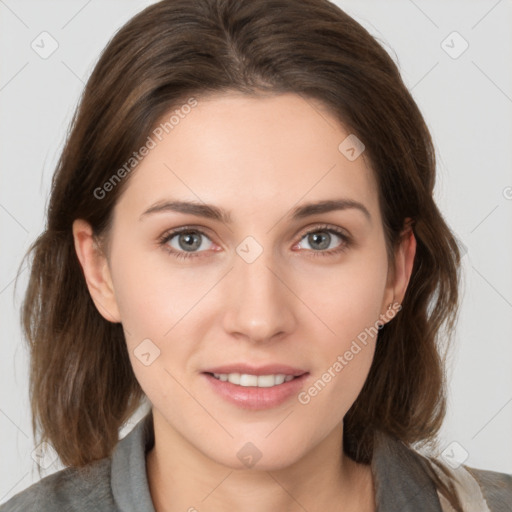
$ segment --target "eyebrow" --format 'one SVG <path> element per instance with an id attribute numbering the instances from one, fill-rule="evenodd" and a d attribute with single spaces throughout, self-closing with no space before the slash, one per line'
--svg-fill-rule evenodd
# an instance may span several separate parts
<path id="1" fill-rule="evenodd" d="M 150 214 L 169 212 L 173 212 L 193 215 L 219 221 L 226 224 L 232 224 L 231 213 L 216 206 L 208 204 L 195 202 L 174 200 L 172 201 L 160 201 L 154 204 L 142 213 L 139 219 L 140 221 Z M 353 209 L 361 211 L 370 223 L 372 219 L 369 210 L 361 203 L 352 199 L 342 198 L 341 199 L 327 200 L 316 202 L 308 203 L 295 208 L 290 215 L 293 220 L 301 219 L 310 216 L 335 211 Z"/>

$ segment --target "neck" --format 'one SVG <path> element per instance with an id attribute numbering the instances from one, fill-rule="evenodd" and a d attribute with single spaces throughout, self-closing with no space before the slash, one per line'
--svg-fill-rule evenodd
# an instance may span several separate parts
<path id="1" fill-rule="evenodd" d="M 147 472 L 150 491 L 156 512 L 168 512 L 210 510 L 248 510 L 252 512 L 321 510 L 325 511 L 364 512 L 375 510 L 373 482 L 370 466 L 356 463 L 344 454 L 342 443 L 342 427 L 335 429 L 318 445 L 303 457 L 287 467 L 272 470 L 244 469 L 235 469 L 219 463 L 206 456 L 189 443 L 177 432 L 154 410 L 155 445 L 147 454 Z M 333 457 L 334 452 L 340 456 Z"/>

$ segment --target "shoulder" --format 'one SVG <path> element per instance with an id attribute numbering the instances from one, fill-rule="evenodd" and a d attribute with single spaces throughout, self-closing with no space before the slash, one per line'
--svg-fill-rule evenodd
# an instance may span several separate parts
<path id="1" fill-rule="evenodd" d="M 470 473 L 480 486 L 483 495 L 488 504 L 491 511 L 512 511 L 512 474 L 503 473 L 480 469 L 464 466 L 465 470 Z"/>
<path id="2" fill-rule="evenodd" d="M 405 510 L 447 512 L 455 512 L 445 493 L 446 489 L 455 491 L 465 512 L 512 512 L 512 475 L 510 474 L 474 468 L 466 465 L 452 466 L 440 456 L 436 456 L 429 450 L 420 451 L 398 439 L 378 431 L 375 435 L 375 443 L 372 464 L 380 499 L 383 505 L 382 510 Z M 403 506 L 404 501 L 407 506 Z"/>
<path id="3" fill-rule="evenodd" d="M 454 468 L 437 458 L 429 460 L 438 475 L 446 481 L 449 480 L 451 484 L 455 487 L 461 499 L 464 506 L 474 507 L 478 504 L 482 512 L 501 512 L 512 511 L 512 474 L 498 472 L 475 468 L 464 465 Z M 452 510 L 450 507 L 446 506 L 443 510 Z"/>
<path id="4" fill-rule="evenodd" d="M 108 512 L 116 510 L 111 490 L 110 480 L 111 458 L 106 458 L 94 462 L 82 468 L 66 468 L 45 477 L 14 496 L 0 507 L 0 512 L 29 512 L 33 511 L 44 512 L 63 510 L 70 512 L 84 512 L 89 511 Z"/>

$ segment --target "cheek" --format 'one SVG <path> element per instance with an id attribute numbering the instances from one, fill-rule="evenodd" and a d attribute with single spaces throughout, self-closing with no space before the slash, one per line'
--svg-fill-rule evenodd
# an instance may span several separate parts
<path id="1" fill-rule="evenodd" d="M 162 401 L 176 403 L 176 397 L 181 396 L 179 382 L 183 382 L 183 375 L 187 370 L 190 359 L 196 348 L 196 340 L 201 339 L 200 332 L 204 324 L 201 319 L 206 301 L 202 299 L 218 278 L 212 270 L 198 272 L 191 267 L 178 269 L 175 263 L 168 261 L 165 251 L 156 250 L 152 252 L 137 250 L 137 244 L 132 242 L 131 246 L 118 244 L 112 248 L 112 276 L 116 298 L 124 330 L 128 352 L 135 375 L 146 394 L 155 402 Z"/>
<path id="2" fill-rule="evenodd" d="M 130 248 L 126 243 L 126 250 L 121 246 L 112 251 L 113 270 L 112 275 L 117 303 L 124 327 L 132 338 L 148 337 L 163 338 L 176 323 L 183 318 L 206 291 L 208 279 L 194 279 L 193 271 L 183 268 L 179 270 L 166 254 L 164 249 L 155 249 L 151 251 L 137 250 L 137 243 L 133 242 Z"/>
<path id="3" fill-rule="evenodd" d="M 315 365 L 317 370 L 297 398 L 298 402 L 306 414 L 306 420 L 313 424 L 318 423 L 319 417 L 327 432 L 341 421 L 358 396 L 367 378 L 373 359 L 378 336 L 378 331 L 374 319 L 374 308 L 369 308 L 364 312 L 347 303 L 347 309 L 339 314 L 337 318 L 330 318 L 338 336 L 321 340 L 318 345 L 317 354 L 321 352 L 320 364 Z"/>
<path id="4" fill-rule="evenodd" d="M 301 276 L 297 283 L 298 296 L 303 297 L 306 304 L 317 319 L 318 324 L 324 323 L 323 331 L 327 334 L 319 338 L 326 346 L 335 349 L 341 349 L 367 327 L 373 326 L 380 316 L 387 279 L 387 262 L 384 250 L 377 247 L 375 251 L 368 250 L 351 253 L 337 267 L 321 267 L 299 272 Z"/>
<path id="5" fill-rule="evenodd" d="M 385 254 L 378 250 L 374 253 L 360 254 L 349 264 L 341 265 L 336 272 L 331 271 L 322 276 L 317 272 L 304 281 L 303 295 L 307 292 L 307 303 L 310 308 L 322 322 L 315 319 L 317 345 L 316 358 L 318 373 L 298 398 L 299 403 L 311 410 L 310 418 L 325 414 L 330 420 L 324 417 L 329 425 L 341 420 L 361 391 L 371 366 L 378 337 L 377 322 L 380 318 L 382 301 L 387 279 L 387 271 Z"/>

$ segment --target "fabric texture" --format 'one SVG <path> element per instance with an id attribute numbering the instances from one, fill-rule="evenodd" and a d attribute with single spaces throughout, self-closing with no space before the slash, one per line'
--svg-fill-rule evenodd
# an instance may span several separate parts
<path id="1" fill-rule="evenodd" d="M 130 433 L 119 441 L 111 457 L 96 461 L 84 468 L 67 468 L 47 476 L 14 496 L 0 507 L 1 512 L 155 512 L 150 493 L 146 471 L 146 453 L 154 446 L 153 418 L 151 411 L 138 422 Z M 452 481 L 464 505 L 464 512 L 512 512 L 512 475 L 462 466 L 454 470 L 439 461 L 434 464 L 403 443 L 383 434 L 377 434 L 371 466 L 375 484 L 377 512 L 453 512 L 453 508 L 437 491 L 427 470 L 427 464 L 446 481 Z"/>
<path id="2" fill-rule="evenodd" d="M 487 502 L 484 497 L 481 489 L 477 481 L 465 467 L 461 466 L 455 469 L 445 465 L 444 472 L 435 464 L 431 465 L 440 478 L 447 482 L 451 480 L 455 486 L 465 512 L 490 512 Z M 439 496 L 443 512 L 456 512 L 455 510 L 444 496 Z"/>

